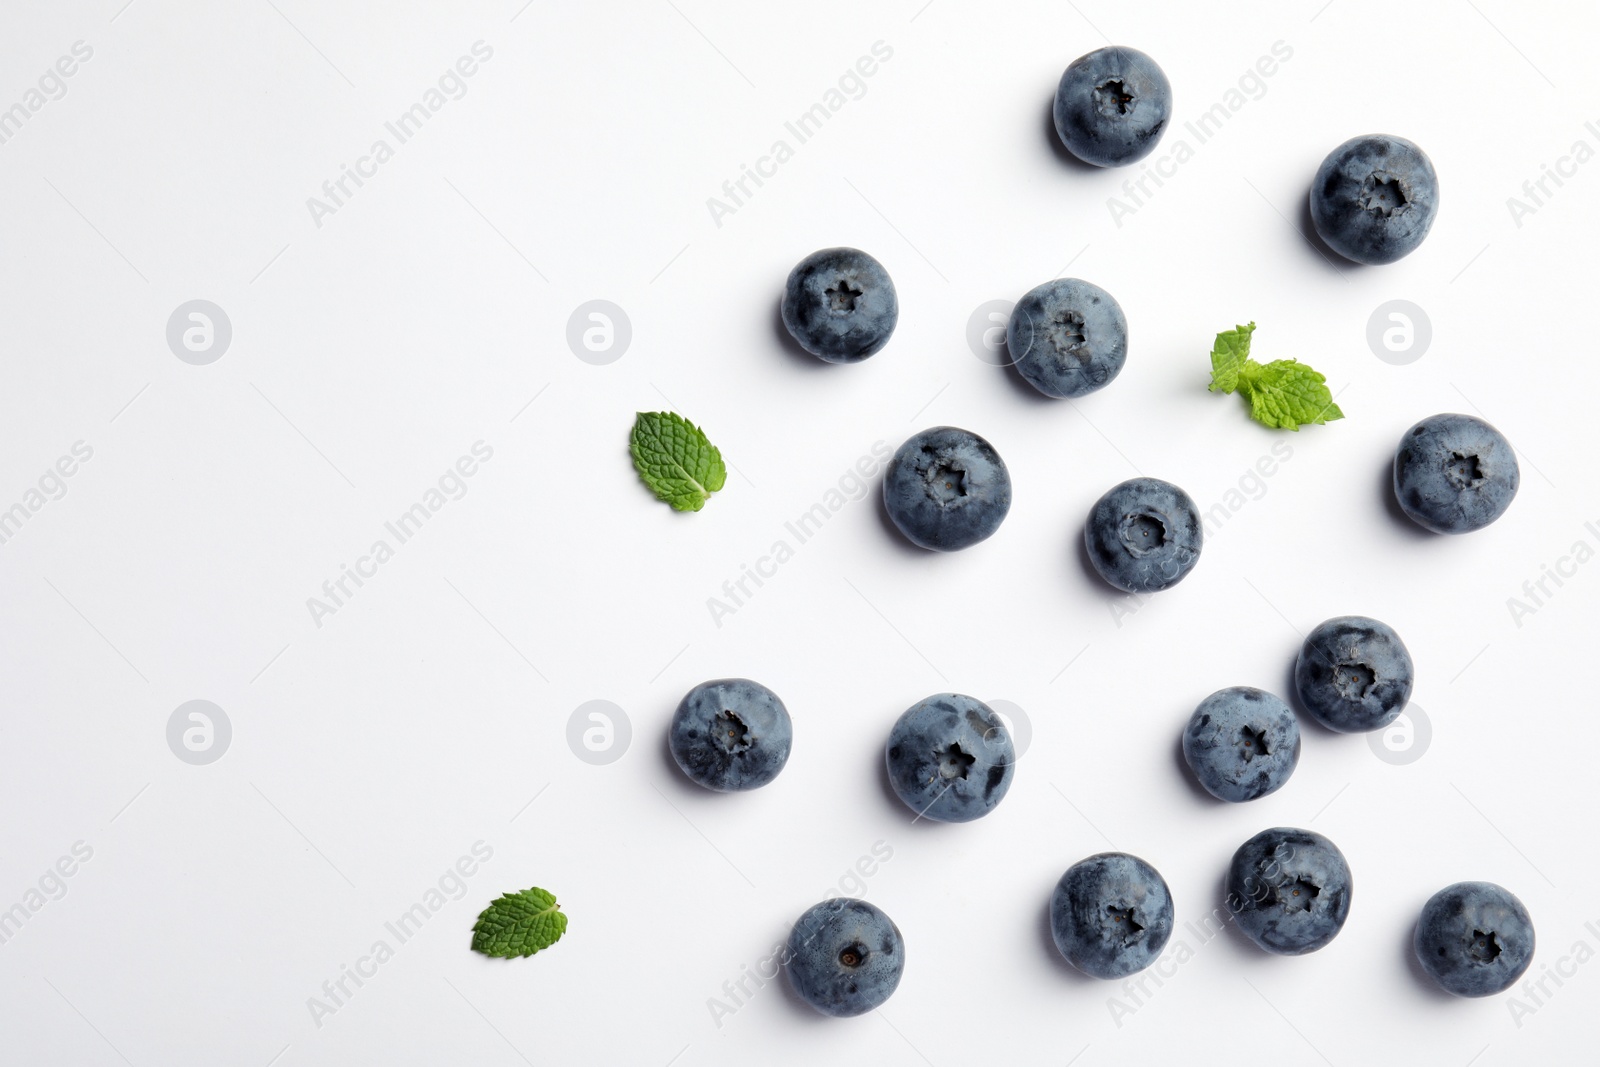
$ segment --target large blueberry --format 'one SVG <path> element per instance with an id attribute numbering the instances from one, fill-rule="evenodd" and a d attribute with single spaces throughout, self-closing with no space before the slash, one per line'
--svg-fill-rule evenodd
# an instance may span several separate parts
<path id="1" fill-rule="evenodd" d="M 1181 740 L 1185 759 L 1201 785 L 1212 795 L 1227 802 L 1242 802 L 1265 796 L 1282 787 L 1296 768 L 1302 747 L 1298 724 L 1289 706 L 1275 695 L 1255 688 L 1241 686 L 1224 689 L 1208 696 L 1193 712 Z"/>
<path id="2" fill-rule="evenodd" d="M 1141 477 L 1122 482 L 1103 495 L 1092 508 L 1084 527 L 1085 546 L 1091 563 L 1104 580 L 1125 592 L 1145 593 L 1163 590 L 1181 581 L 1197 563 L 1204 539 L 1199 511 L 1191 497 L 1177 486 L 1153 478 Z"/>
<path id="3" fill-rule="evenodd" d="M 1040 392 L 1058 398 L 1077 398 L 1101 388 L 1117 377 L 1126 360 L 1128 338 L 1127 321 L 1118 303 L 1108 292 L 1088 282 L 1073 278 L 1049 281 L 1031 290 L 1015 305 L 1007 325 L 1007 352 L 1021 376 Z"/>
<path id="4" fill-rule="evenodd" d="M 896 925 L 883 911 L 865 901 L 835 897 L 809 908 L 794 924 L 786 946 L 785 968 L 794 992 L 822 1014 L 839 1017 L 856 1016 L 879 1007 L 892 995 L 901 980 L 905 957 L 903 939 Z"/>
<path id="5" fill-rule="evenodd" d="M 1437 211 L 1439 192 L 1437 175 L 1427 155 L 1412 141 L 1387 135 L 1367 135 L 1346 141 L 1325 157 L 1314 178 L 1310 194 L 1310 210 L 1315 229 L 1326 244 L 1345 258 L 1364 264 L 1382 264 L 1396 261 L 1416 249 L 1429 232 Z"/>
<path id="6" fill-rule="evenodd" d="M 1159 956 L 1172 932 L 1175 911 L 1168 886 L 1153 866 L 1130 854 L 1112 852 L 1091 856 L 1068 868 L 1057 884 L 1050 903 L 1050 921 L 1055 944 L 1065 958 L 1085 973 L 1101 979 L 1121 978 L 1149 967 Z"/>
<path id="7" fill-rule="evenodd" d="M 1520 467 L 1510 443 L 1496 428 L 1481 419 L 1467 415 L 1445 413 L 1425 418 L 1406 431 L 1397 449 L 1393 469 L 1394 492 L 1401 509 L 1420 526 L 1439 534 L 1459 534 L 1479 529 L 1497 520 L 1509 507 L 1520 486 Z"/>
<path id="8" fill-rule="evenodd" d="M 1053 115 L 1056 132 L 1069 151 L 1087 163 L 1102 167 L 1119 166 L 1137 161 L 1154 150 L 1171 117 L 1173 104 L 1171 85 L 1159 65 L 1145 53 L 1122 46 L 1107 46 L 1075 59 L 1064 71 L 1054 99 Z"/>
<path id="9" fill-rule="evenodd" d="M 1381 729 L 1398 717 L 1410 697 L 1414 682 L 1414 665 L 1405 644 L 1389 625 L 1363 616 L 1343 616 L 1327 620 L 1314 628 L 1304 641 L 1295 666 L 1295 685 L 1302 704 L 1322 725 L 1339 732 L 1352 733 Z"/>
<path id="10" fill-rule="evenodd" d="M 1477 997 L 1500 993 L 1514 984 L 1530 966 L 1535 946 L 1535 936 L 1529 912 L 1517 897 L 1500 886 L 1489 882 L 1461 882 L 1449 886 L 1432 896 L 1423 907 L 1412 942 L 1420 965 L 1443 989 L 1460 996 Z"/>
<path id="11" fill-rule="evenodd" d="M 707 788 L 723 792 L 751 790 L 769 783 L 781 772 L 789 756 L 792 742 L 792 722 L 783 702 L 768 688 L 748 679 L 734 678 L 706 681 L 692 688 L 682 699 L 673 716 L 669 730 L 669 747 L 678 765 L 690 779 Z"/>
<path id="12" fill-rule="evenodd" d="M 1351 872 L 1343 855 L 1329 839 L 1312 831 L 1289 828 L 1272 828 L 1257 834 L 1236 850 L 1227 875 L 1228 905 L 1240 929 L 1263 950 L 1280 955 L 1301 955 L 1322 948 L 1340 932 L 1348 916 L 1352 892 Z"/>
<path id="13" fill-rule="evenodd" d="M 960 550 L 984 540 L 995 532 L 1008 513 L 1012 498 L 1011 479 L 1002 458 L 987 440 L 964 429 L 942 426 L 921 431 L 902 444 L 889 462 L 883 485 L 884 504 L 890 519 L 907 538 L 923 548 L 941 551 Z"/>
<path id="14" fill-rule="evenodd" d="M 980 700 L 959 694 L 941 693 L 922 700 L 903 713 L 892 727 L 885 750 L 888 775 L 897 795 L 917 816 L 944 822 L 966 822 L 985 816 L 1000 803 L 1012 782 L 1016 753 L 1013 741 L 1000 716 Z"/>
<path id="15" fill-rule="evenodd" d="M 842 247 L 819 250 L 804 258 L 789 274 L 781 303 L 783 323 L 798 343 L 809 353 L 830 363 L 855 363 L 873 355 L 887 343 L 898 321 L 898 304 L 895 288 L 885 268 L 873 257 L 857 249 Z"/>

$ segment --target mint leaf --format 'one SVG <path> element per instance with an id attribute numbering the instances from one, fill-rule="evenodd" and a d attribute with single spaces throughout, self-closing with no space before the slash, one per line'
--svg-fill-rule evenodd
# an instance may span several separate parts
<path id="1" fill-rule="evenodd" d="M 1262 366 L 1251 361 L 1242 377 L 1240 390 L 1250 401 L 1252 418 L 1270 428 L 1297 430 L 1303 424 L 1321 424 L 1343 418 L 1343 413 L 1334 402 L 1323 375 L 1293 360 L 1280 360 Z"/>
<path id="2" fill-rule="evenodd" d="M 1211 355 L 1212 367 L 1212 382 L 1209 389 L 1215 392 L 1232 393 L 1236 389 L 1241 372 L 1249 362 L 1251 337 L 1256 325 L 1252 322 L 1247 325 L 1217 334 Z"/>
<path id="3" fill-rule="evenodd" d="M 1263 365 L 1250 358 L 1251 337 L 1256 326 L 1252 323 L 1218 334 L 1211 353 L 1212 373 L 1210 391 L 1226 393 L 1238 392 L 1248 400 L 1252 417 L 1266 427 L 1298 431 L 1301 425 L 1321 424 L 1343 418 L 1343 412 L 1334 402 L 1324 376 L 1311 368 L 1294 360 L 1279 360 Z"/>
<path id="4" fill-rule="evenodd" d="M 699 511 L 713 493 L 723 488 L 726 480 L 726 469 L 720 452 L 694 424 L 672 412 L 639 412 L 630 436 L 630 451 L 640 477 L 657 497 L 679 511 Z"/>
<path id="5" fill-rule="evenodd" d="M 530 956 L 558 941 L 566 931 L 568 918 L 560 909 L 555 897 L 544 889 L 533 887 L 517 893 L 503 895 L 492 902 L 479 916 L 473 928 L 472 949 L 489 956 L 503 958 Z"/>

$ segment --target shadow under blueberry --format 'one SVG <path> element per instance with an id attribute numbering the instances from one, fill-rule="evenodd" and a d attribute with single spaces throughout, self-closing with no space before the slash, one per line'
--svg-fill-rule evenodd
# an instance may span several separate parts
<path id="1" fill-rule="evenodd" d="M 1419 542 L 1432 541 L 1448 535 L 1438 534 L 1428 530 L 1411 519 L 1401 507 L 1394 491 L 1394 461 L 1392 457 L 1383 463 L 1379 480 L 1379 495 L 1384 511 L 1403 534 L 1409 535 L 1407 539 Z"/>
<path id="2" fill-rule="evenodd" d="M 1318 262 L 1341 272 L 1350 268 L 1358 268 L 1364 265 L 1344 257 L 1325 243 L 1317 232 L 1310 205 L 1311 188 L 1308 184 L 1300 200 L 1295 224 L 1311 247 Z"/>
<path id="3" fill-rule="evenodd" d="M 666 727 L 661 730 L 658 750 L 671 784 L 667 787 L 679 796 L 692 802 L 723 796 L 715 791 L 706 788 L 691 780 L 679 766 L 671 750 L 670 737 L 670 726 L 671 718 L 669 714 Z"/>
<path id="4" fill-rule="evenodd" d="M 1450 1003 L 1459 1003 L 1462 999 L 1441 988 L 1423 968 L 1416 955 L 1414 944 L 1418 922 L 1413 922 L 1408 928 L 1400 946 L 1407 970 L 1428 1000 L 1441 1004 Z"/>
<path id="5" fill-rule="evenodd" d="M 1051 914 L 1051 899 L 1047 896 L 1039 913 L 1040 919 L 1038 929 L 1043 951 L 1052 963 L 1055 970 L 1069 980 L 1086 987 L 1102 985 L 1103 981 L 1080 970 L 1068 961 L 1061 953 L 1055 942 Z"/>
<path id="6" fill-rule="evenodd" d="M 869 493 L 874 499 L 874 510 L 887 538 L 899 553 L 908 557 L 923 558 L 936 554 L 934 550 L 924 548 L 910 541 L 895 524 L 890 516 L 884 497 L 882 480 L 879 479 L 876 490 Z"/>
<path id="7" fill-rule="evenodd" d="M 1022 375 L 1015 360 L 1011 358 L 1006 342 L 1002 339 L 999 351 L 1004 353 L 1005 363 L 1000 367 L 1000 371 L 1012 387 L 1013 391 L 1026 402 L 1043 407 L 1055 405 L 1066 406 L 1064 399 L 1050 396 L 1037 389 Z"/>
<path id="8" fill-rule="evenodd" d="M 1303 737 L 1308 734 L 1314 734 L 1329 738 L 1338 738 L 1351 736 L 1332 729 L 1311 714 L 1300 698 L 1296 677 L 1296 668 L 1299 654 L 1302 644 L 1289 656 L 1283 688 L 1285 701 L 1295 713 Z"/>
<path id="9" fill-rule="evenodd" d="M 778 987 L 780 997 L 792 1014 L 810 1024 L 819 1025 L 835 1024 L 833 1018 L 819 1011 L 800 996 L 789 980 L 786 967 L 780 966 L 776 975 L 766 983 Z M 778 942 L 787 946 L 789 931 L 785 930 Z"/>
<path id="10" fill-rule="evenodd" d="M 1199 783 L 1188 763 L 1183 750 L 1183 729 L 1179 729 L 1173 749 L 1174 761 L 1178 775 L 1198 802 L 1207 807 L 1216 808 L 1227 806 L 1228 802 L 1221 800 L 1210 793 Z"/>
<path id="11" fill-rule="evenodd" d="M 1044 135 L 1053 155 L 1069 169 L 1078 171 L 1083 174 L 1103 172 L 1105 168 L 1098 167 L 1081 159 L 1072 153 L 1062 141 L 1055 125 L 1054 116 L 1054 105 L 1055 97 L 1053 92 L 1046 100 L 1043 111 L 1044 125 Z"/>
<path id="12" fill-rule="evenodd" d="M 1232 854 L 1230 851 L 1228 862 L 1224 864 L 1218 883 L 1218 895 L 1211 905 L 1219 916 L 1225 919 L 1223 923 L 1225 929 L 1220 936 L 1212 939 L 1227 944 L 1238 958 L 1260 962 L 1277 958 L 1272 954 L 1260 948 L 1239 925 L 1228 907 L 1228 871 L 1231 864 Z"/>
<path id="13" fill-rule="evenodd" d="M 888 806 L 893 812 L 902 817 L 905 824 L 917 828 L 917 832 L 925 832 L 930 829 L 936 829 L 944 824 L 928 816 L 920 816 L 903 801 L 895 790 L 889 772 L 884 747 L 878 744 L 873 750 L 873 757 L 877 770 L 876 776 Z"/>
<path id="14" fill-rule="evenodd" d="M 1094 567 L 1087 545 L 1082 524 L 1073 527 L 1071 538 L 1074 546 L 1074 554 L 1090 588 L 1107 604 L 1135 596 L 1117 589 L 1107 582 Z M 1147 597 L 1156 594 L 1146 594 Z"/>
<path id="15" fill-rule="evenodd" d="M 808 371 L 819 372 L 842 365 L 831 363 L 812 355 L 803 348 L 789 331 L 783 320 L 782 313 L 782 293 L 773 303 L 772 327 L 780 349 L 790 357 L 790 361 Z"/>

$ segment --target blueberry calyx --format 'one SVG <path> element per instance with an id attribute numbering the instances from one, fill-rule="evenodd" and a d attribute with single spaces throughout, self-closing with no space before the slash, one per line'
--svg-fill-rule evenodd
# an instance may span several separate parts
<path id="1" fill-rule="evenodd" d="M 1108 116 L 1129 114 L 1133 110 L 1136 96 L 1127 83 L 1120 79 L 1108 79 L 1095 87 L 1094 95 L 1097 107 L 1101 114 Z"/>
<path id="2" fill-rule="evenodd" d="M 1403 180 L 1395 175 L 1382 171 L 1375 171 L 1364 181 L 1360 197 L 1361 206 L 1368 211 L 1386 218 L 1395 216 L 1410 203 Z"/>
<path id="3" fill-rule="evenodd" d="M 864 290 L 860 288 L 852 288 L 846 279 L 840 278 L 833 287 L 826 289 L 825 293 L 830 299 L 830 310 L 843 313 L 854 312 L 856 299 L 863 295 Z"/>
<path id="4" fill-rule="evenodd" d="M 1167 542 L 1167 526 L 1161 515 L 1152 509 L 1140 509 L 1131 512 L 1124 517 L 1120 532 L 1123 543 L 1133 555 L 1141 557 L 1160 550 Z"/>
<path id="5" fill-rule="evenodd" d="M 738 753 L 750 748 L 754 741 L 749 735 L 749 728 L 742 718 L 732 710 L 724 709 L 716 722 L 716 735 L 723 748 L 730 753 Z"/>
<path id="6" fill-rule="evenodd" d="M 958 743 L 953 742 L 945 749 L 936 751 L 940 777 L 944 779 L 967 779 L 970 768 L 976 763 L 976 758 L 963 750 Z"/>

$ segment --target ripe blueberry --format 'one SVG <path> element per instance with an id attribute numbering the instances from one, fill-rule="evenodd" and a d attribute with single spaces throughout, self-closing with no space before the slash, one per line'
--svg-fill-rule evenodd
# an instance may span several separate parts
<path id="1" fill-rule="evenodd" d="M 1397 136 L 1372 135 L 1353 138 L 1334 149 L 1321 164 L 1311 185 L 1310 212 L 1317 233 L 1331 249 L 1348 259 L 1365 264 L 1388 264 L 1414 251 L 1427 235 L 1436 215 L 1439 196 L 1438 179 L 1430 160 L 1418 145 Z"/>
<path id="2" fill-rule="evenodd" d="M 1007 326 L 1007 351 L 1019 374 L 1042 394 L 1060 398 L 1076 398 L 1102 388 L 1115 378 L 1127 360 L 1127 321 L 1118 303 L 1108 292 L 1084 280 L 1065 278 L 1045 283 L 1028 292 L 1014 307 Z"/>
<path id="3" fill-rule="evenodd" d="M 943 426 L 926 429 L 904 442 L 889 461 L 883 485 L 885 509 L 895 526 L 912 542 L 928 550 L 951 551 L 966 548 L 993 535 L 1009 512 L 1012 496 L 1011 478 L 1001 457 L 987 440 L 964 429 Z"/>
<path id="4" fill-rule="evenodd" d="M 1469 415 L 1439 414 L 1415 423 L 1402 438 L 1396 452 L 1393 470 L 1394 493 L 1403 511 L 1416 523 L 1439 534 L 1459 534 L 1479 529 L 1497 520 L 1509 507 L 1520 486 L 1520 470 L 1514 451 L 1505 437 L 1489 423 Z"/>
<path id="5" fill-rule="evenodd" d="M 1110 45 L 1077 58 L 1064 71 L 1054 99 L 1053 116 L 1056 132 L 1069 151 L 1087 163 L 1103 167 L 1118 166 L 1134 162 L 1154 151 L 1172 113 L 1172 89 L 1164 73 L 1150 56 L 1131 48 Z"/>
<path id="6" fill-rule="evenodd" d="M 1383 622 L 1360 616 L 1342 616 L 1320 623 L 1305 639 L 1295 665 L 1295 685 L 1302 704 L 1322 725 L 1339 732 L 1352 733 L 1381 729 L 1398 717 L 1411 695 L 1414 682 L 1414 666 L 1408 650 L 1396 632 Z"/>
<path id="7" fill-rule="evenodd" d="M 943 822 L 966 822 L 985 816 L 1001 802 L 1013 779 L 1016 754 L 1013 741 L 1000 716 L 981 701 L 960 694 L 942 693 L 923 699 L 901 715 L 890 732 L 885 751 L 889 777 L 896 794 L 916 815 Z"/>
<path id="8" fill-rule="evenodd" d="M 1174 910 L 1169 888 L 1158 872 L 1142 859 L 1123 853 L 1109 852 L 1088 857 L 1069 868 L 1057 884 L 1050 903 L 1050 921 L 1056 947 L 1069 962 L 1091 976 L 1104 979 L 1121 978 L 1149 967 L 1159 956 L 1172 933 Z"/>
<path id="9" fill-rule="evenodd" d="M 809 353 L 830 363 L 856 363 L 873 355 L 887 343 L 898 321 L 897 293 L 887 272 L 876 259 L 857 249 L 840 247 L 820 250 L 804 258 L 789 274 L 781 303 L 781 317 L 790 334 Z"/>
<path id="10" fill-rule="evenodd" d="M 1263 797 L 1282 787 L 1296 768 L 1301 750 L 1300 730 L 1290 707 L 1278 697 L 1259 689 L 1241 686 L 1224 689 L 1210 695 L 1194 710 L 1182 737 L 1182 748 L 1187 763 L 1205 790 L 1222 801 L 1241 802 Z"/>
<path id="11" fill-rule="evenodd" d="M 1189 495 L 1173 484 L 1142 476 L 1119 484 L 1102 496 L 1092 508 L 1084 528 L 1085 545 L 1092 566 L 1108 583 L 1128 593 L 1145 593 L 1163 590 L 1181 581 L 1197 563 L 1204 538 L 1198 509 Z"/>
<path id="12" fill-rule="evenodd" d="M 784 962 L 791 986 L 800 997 L 822 1014 L 839 1017 L 856 1016 L 881 1006 L 893 993 L 901 980 L 905 957 L 901 932 L 886 914 L 866 901 L 835 897 L 811 907 L 797 920 L 788 939 Z"/>
<path id="13" fill-rule="evenodd" d="M 1352 892 L 1351 874 L 1344 856 L 1329 839 L 1312 831 L 1289 828 L 1274 828 L 1260 832 L 1237 849 L 1228 870 L 1226 902 L 1241 930 L 1264 951 L 1280 955 L 1301 955 L 1322 948 L 1338 934 L 1348 917 Z"/>
<path id="14" fill-rule="evenodd" d="M 791 719 L 782 701 L 768 688 L 748 679 L 732 678 L 704 682 L 691 689 L 678 704 L 669 729 L 669 747 L 677 764 L 690 779 L 709 789 L 724 792 L 751 790 L 769 783 L 781 772 L 790 754 L 792 739 Z"/>
<path id="15" fill-rule="evenodd" d="M 1460 882 L 1442 889 L 1427 901 L 1416 926 L 1413 944 L 1420 965 L 1442 988 L 1458 996 L 1477 997 L 1499 993 L 1512 986 L 1529 968 L 1536 944 L 1530 915 L 1520 900 L 1504 888 L 1489 882 Z"/>

